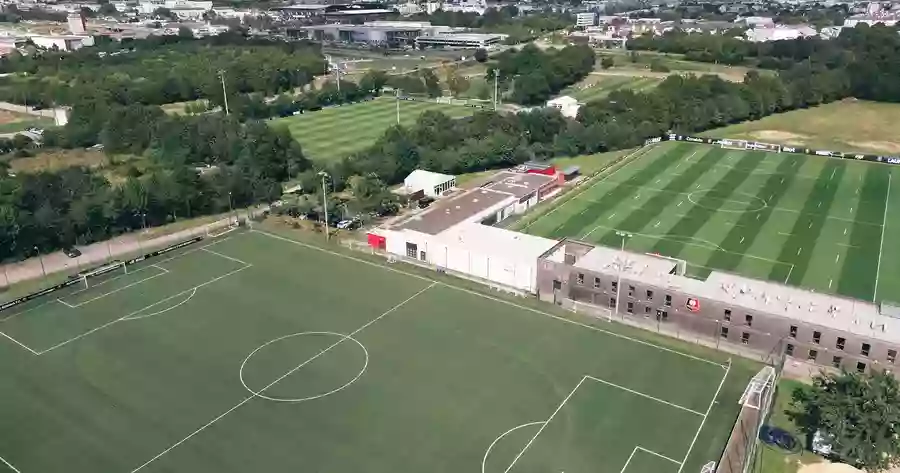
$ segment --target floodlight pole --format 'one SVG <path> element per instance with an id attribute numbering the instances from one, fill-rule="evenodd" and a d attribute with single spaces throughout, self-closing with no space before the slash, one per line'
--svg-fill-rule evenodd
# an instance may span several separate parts
<path id="1" fill-rule="evenodd" d="M 397 125 L 400 125 L 400 112 L 399 97 L 400 89 L 395 89 L 396 114 L 396 117 Z"/>
<path id="2" fill-rule="evenodd" d="M 38 254 L 41 267 L 42 271 L 43 277 L 46 278 L 46 272 L 43 260 L 43 257 L 39 249 L 35 244 L 34 249 Z"/>
<path id="3" fill-rule="evenodd" d="M 229 109 L 228 105 L 226 88 L 225 83 L 225 71 L 220 69 L 218 73 L 220 77 L 222 86 L 224 107 L 226 115 L 227 117 L 229 114 Z"/>
<path id="4" fill-rule="evenodd" d="M 498 105 L 498 81 L 499 69 L 494 69 L 494 73 L 493 108 L 496 112 Z"/>
<path id="5" fill-rule="evenodd" d="M 321 171 L 317 174 L 322 178 L 323 205 L 325 223 L 325 227 L 326 241 L 330 240 L 329 228 L 328 219 L 327 196 L 326 183 L 326 178 L 328 175 L 325 171 Z"/>
<path id="6" fill-rule="evenodd" d="M 615 314 L 618 318 L 619 312 L 621 289 L 621 283 L 622 271 L 625 260 L 625 247 L 626 239 L 632 237 L 633 235 L 626 232 L 616 231 L 616 235 L 622 237 L 621 254 L 621 259 L 618 265 L 617 288 L 615 308 Z M 610 315 L 609 321 L 612 321 L 612 316 Z"/>

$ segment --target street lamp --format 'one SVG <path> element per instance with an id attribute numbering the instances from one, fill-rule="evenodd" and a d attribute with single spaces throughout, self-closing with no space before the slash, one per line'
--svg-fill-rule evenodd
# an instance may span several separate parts
<path id="1" fill-rule="evenodd" d="M 322 178 L 323 205 L 325 221 L 325 227 L 326 241 L 330 240 L 328 218 L 327 198 L 326 183 L 326 177 L 330 177 L 325 171 L 321 171 L 317 174 Z"/>
<path id="2" fill-rule="evenodd" d="M 625 254 L 625 244 L 627 239 L 633 237 L 633 234 L 616 230 L 615 234 L 622 238 L 620 262 L 618 262 L 617 291 L 616 296 L 615 313 L 618 318 L 619 312 L 621 289 L 621 283 L 622 271 L 627 262 L 627 258 Z M 612 315 L 608 320 L 612 321 Z"/>
<path id="3" fill-rule="evenodd" d="M 46 272 L 44 264 L 42 255 L 37 245 L 35 245 L 34 248 L 35 252 L 39 253 L 38 254 L 41 267 L 43 276 L 44 277 L 46 278 Z"/>
<path id="4" fill-rule="evenodd" d="M 237 216 L 235 212 L 233 207 L 232 192 L 230 191 L 228 192 L 229 206 L 229 212 L 234 215 L 233 216 L 236 225 L 238 221 Z"/>
<path id="5" fill-rule="evenodd" d="M 225 71 L 220 69 L 218 73 L 221 79 L 222 88 L 223 92 L 223 100 L 226 117 L 229 115 L 229 109 L 228 105 L 226 88 L 225 83 Z"/>

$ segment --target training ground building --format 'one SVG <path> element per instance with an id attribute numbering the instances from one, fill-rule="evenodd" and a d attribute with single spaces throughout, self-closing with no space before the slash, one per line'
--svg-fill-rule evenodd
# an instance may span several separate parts
<path id="1" fill-rule="evenodd" d="M 822 367 L 862 371 L 873 369 L 893 369 L 900 349 L 900 308 L 826 294 L 717 271 L 702 279 L 685 276 L 686 264 L 683 260 L 607 247 L 569 239 L 553 240 L 492 226 L 513 215 L 522 213 L 554 193 L 564 180 L 563 172 L 552 175 L 507 171 L 496 174 L 476 188 L 462 191 L 452 190 L 429 207 L 370 232 L 367 243 L 376 251 L 385 252 L 398 259 L 428 266 L 441 271 L 477 281 L 497 289 L 538 298 L 592 318 L 611 319 L 775 363 L 783 357 L 802 368 L 817 370 Z"/>
<path id="2" fill-rule="evenodd" d="M 492 176 L 476 187 L 465 190 L 455 189 L 443 192 L 443 196 L 427 208 L 415 211 L 371 232 L 368 236 L 369 245 L 379 251 L 384 251 L 402 259 L 428 265 L 447 272 L 522 294 L 536 292 L 538 257 L 556 244 L 555 240 L 528 235 L 492 226 L 516 214 L 521 214 L 555 192 L 563 178 L 562 173 L 552 175 L 526 172 L 502 171 Z"/>

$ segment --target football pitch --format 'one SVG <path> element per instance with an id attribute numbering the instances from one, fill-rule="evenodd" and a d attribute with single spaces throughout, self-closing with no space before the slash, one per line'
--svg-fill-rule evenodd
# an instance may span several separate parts
<path id="1" fill-rule="evenodd" d="M 900 255 L 891 242 L 900 236 L 900 177 L 892 179 L 898 168 L 883 164 L 796 154 L 726 149 L 703 145 L 667 142 L 647 149 L 626 164 L 584 188 L 525 227 L 525 231 L 541 236 L 570 237 L 619 248 L 623 240 L 616 232 L 632 234 L 625 244 L 629 250 L 655 253 L 687 260 L 689 274 L 703 278 L 713 270 L 722 270 L 865 300 L 891 300 L 900 289 Z"/>
<path id="2" fill-rule="evenodd" d="M 18 473 L 91 472 L 443 472 L 499 473 L 518 472 L 697 473 L 707 461 L 718 459 L 737 413 L 739 397 L 758 365 L 607 322 L 567 318 L 538 302 L 483 293 L 428 271 L 311 244 L 263 231 L 246 231 L 204 241 L 59 296 L 55 294 L 0 317 L 1 417 L 0 470 Z"/>
<path id="3" fill-rule="evenodd" d="M 382 97 L 370 101 L 326 108 L 319 111 L 273 120 L 273 126 L 286 126 L 292 135 L 301 145 L 305 154 L 312 159 L 323 161 L 340 159 L 367 148 L 375 143 L 389 127 L 397 124 L 397 100 L 391 97 Z M 429 109 L 439 111 L 453 118 L 465 117 L 473 114 L 478 109 L 459 105 L 452 105 L 423 101 L 399 100 L 401 126 L 412 126 L 421 114 Z"/>

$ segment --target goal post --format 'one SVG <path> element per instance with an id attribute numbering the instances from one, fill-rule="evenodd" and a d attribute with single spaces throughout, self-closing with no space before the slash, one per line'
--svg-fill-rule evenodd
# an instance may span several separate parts
<path id="1" fill-rule="evenodd" d="M 82 283 L 85 290 L 121 276 L 127 274 L 127 265 L 123 262 L 116 262 L 108 264 L 96 269 L 81 274 Z"/>

